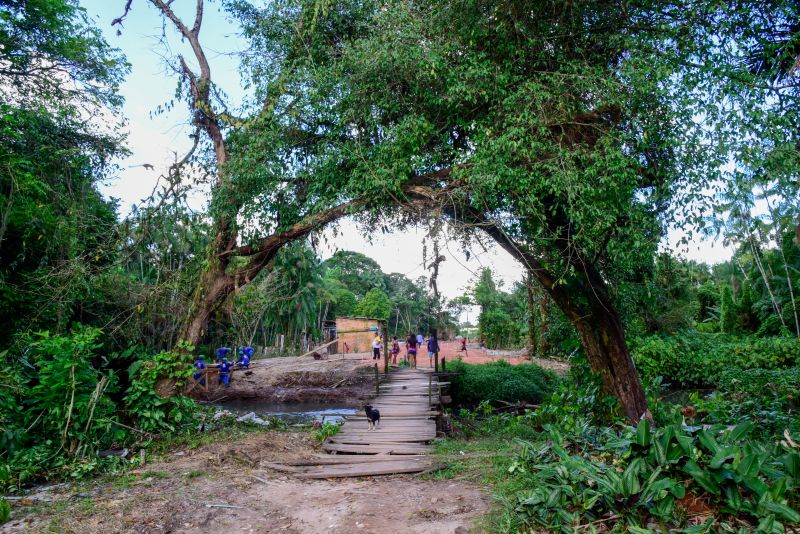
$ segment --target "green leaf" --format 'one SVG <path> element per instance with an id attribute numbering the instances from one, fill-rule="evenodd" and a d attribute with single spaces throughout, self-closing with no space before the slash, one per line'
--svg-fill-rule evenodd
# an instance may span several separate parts
<path id="1" fill-rule="evenodd" d="M 795 452 L 791 452 L 785 456 L 783 460 L 783 463 L 787 473 L 796 479 L 800 479 L 800 453 Z"/>
<path id="2" fill-rule="evenodd" d="M 786 505 L 769 500 L 766 500 L 760 504 L 763 508 L 775 514 L 779 517 L 791 523 L 796 523 L 800 522 L 800 513 Z"/>
<path id="3" fill-rule="evenodd" d="M 737 441 L 751 432 L 754 427 L 753 423 L 748 421 L 738 425 L 731 431 L 729 435 L 729 439 L 733 441 Z"/>
<path id="4" fill-rule="evenodd" d="M 720 448 L 718 444 L 715 440 L 707 430 L 701 430 L 698 434 L 698 438 L 701 444 L 710 452 L 715 455 L 719 452 Z"/>
<path id="5" fill-rule="evenodd" d="M 752 477 L 757 475 L 760 466 L 759 457 L 755 454 L 745 454 L 736 468 L 736 472 L 743 477 Z"/>
<path id="6" fill-rule="evenodd" d="M 719 486 L 707 472 L 701 468 L 693 461 L 688 461 L 683 468 L 683 471 L 690 475 L 703 489 L 713 494 L 718 494 L 720 490 Z"/>
<path id="7" fill-rule="evenodd" d="M 735 447 L 725 447 L 727 448 L 722 448 L 714 455 L 709 464 L 709 467 L 713 469 L 719 469 L 726 461 L 735 457 L 737 450 Z"/>
<path id="8" fill-rule="evenodd" d="M 640 491 L 641 487 L 638 477 L 638 474 L 641 468 L 643 462 L 639 457 L 626 468 L 622 475 L 622 488 L 624 497 L 629 497 L 636 494 Z"/>
<path id="9" fill-rule="evenodd" d="M 634 442 L 638 445 L 644 447 L 649 445 L 651 441 L 650 427 L 647 419 L 642 419 L 639 423 L 636 429 L 635 437 Z"/>

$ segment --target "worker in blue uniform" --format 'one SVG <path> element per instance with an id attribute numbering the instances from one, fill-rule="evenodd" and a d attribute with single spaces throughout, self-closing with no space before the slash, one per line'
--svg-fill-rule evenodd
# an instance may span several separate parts
<path id="1" fill-rule="evenodd" d="M 229 386 L 230 374 L 230 370 L 234 364 L 228 361 L 226 357 L 223 357 L 222 362 L 218 365 L 219 369 L 219 375 L 218 384 L 223 384 L 227 387 Z"/>
<path id="2" fill-rule="evenodd" d="M 250 368 L 250 360 L 254 353 L 254 349 L 251 347 L 239 348 L 239 358 L 236 363 L 237 366 L 243 368 Z"/>
<path id="3" fill-rule="evenodd" d="M 231 349 L 227 347 L 221 347 L 217 349 L 215 361 L 218 363 L 225 359 L 231 351 Z"/>
<path id="4" fill-rule="evenodd" d="M 194 381 L 198 381 L 200 378 L 199 383 L 205 387 L 206 382 L 202 372 L 206 367 L 203 356 L 199 354 L 198 358 L 194 364 L 194 368 L 199 372 L 193 374 Z"/>

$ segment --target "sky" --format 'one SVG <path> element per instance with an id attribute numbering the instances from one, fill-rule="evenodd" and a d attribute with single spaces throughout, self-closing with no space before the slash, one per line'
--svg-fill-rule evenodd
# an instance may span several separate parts
<path id="1" fill-rule="evenodd" d="M 81 0 L 82 5 L 104 33 L 108 43 L 122 51 L 131 65 L 131 71 L 121 88 L 125 101 L 123 112 L 127 119 L 128 148 L 132 154 L 120 162 L 121 172 L 102 186 L 101 190 L 107 196 L 120 199 L 120 212 L 123 217 L 152 192 L 158 177 L 190 147 L 187 106 L 181 101 L 165 113 L 154 113 L 174 98 L 176 79 L 164 58 L 183 52 L 189 59 L 188 45 L 180 39 L 170 25 L 164 27 L 157 11 L 146 0 L 135 0 L 118 36 L 110 21 L 123 13 L 124 0 Z M 422 265 L 421 242 L 425 239 L 426 229 L 421 227 L 404 232 L 365 237 L 352 221 L 345 219 L 338 225 L 337 232 L 326 232 L 327 241 L 317 250 L 324 260 L 338 250 L 351 250 L 363 253 L 376 260 L 384 272 L 400 272 L 412 279 L 428 274 Z M 224 90 L 233 106 L 238 106 L 246 96 L 239 73 L 236 52 L 243 50 L 246 44 L 237 34 L 237 28 L 219 11 L 219 2 L 208 2 L 200 37 L 212 67 L 212 78 Z M 441 264 L 438 285 L 443 295 L 449 298 L 460 296 L 482 267 L 490 267 L 506 289 L 522 278 L 523 270 L 506 252 L 496 248 L 485 251 L 481 248 L 471 249 L 469 257 L 445 238 L 442 244 L 446 260 Z M 692 240 L 687 247 L 677 247 L 683 233 L 671 230 L 661 248 L 677 251 L 684 257 L 707 263 L 716 263 L 729 259 L 733 253 L 719 242 Z M 176 0 L 172 7 L 186 20 L 193 20 L 194 1 Z M 205 197 L 199 194 L 189 202 L 196 209 L 203 209 Z M 145 168 L 144 164 L 153 165 L 152 171 Z"/>

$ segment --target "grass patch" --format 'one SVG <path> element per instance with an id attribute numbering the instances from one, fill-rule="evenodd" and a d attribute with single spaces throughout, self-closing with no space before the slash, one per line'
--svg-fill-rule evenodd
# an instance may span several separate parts
<path id="1" fill-rule="evenodd" d="M 495 403 L 499 401 L 514 402 L 522 401 L 537 404 L 554 391 L 560 379 L 555 373 L 533 364 L 511 365 L 503 360 L 492 363 L 473 365 L 455 361 L 448 365 L 448 370 L 456 374 L 451 377 L 451 390 L 454 401 L 459 405 L 475 407 L 484 402 Z"/>
<path id="2" fill-rule="evenodd" d="M 113 487 L 116 489 L 122 489 L 130 487 L 137 479 L 136 475 L 123 475 L 114 478 L 113 483 Z"/>

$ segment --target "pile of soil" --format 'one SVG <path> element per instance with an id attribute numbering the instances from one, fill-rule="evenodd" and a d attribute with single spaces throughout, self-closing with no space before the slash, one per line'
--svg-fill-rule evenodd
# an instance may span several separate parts
<path id="1" fill-rule="evenodd" d="M 286 403 L 304 402 L 325 403 L 350 403 L 356 405 L 368 398 L 374 393 L 374 371 L 368 354 L 353 354 L 345 356 L 332 356 L 327 359 L 315 360 L 312 356 L 271 358 L 253 361 L 249 370 L 235 370 L 231 378 L 230 385 L 226 387 L 211 383 L 208 392 L 198 386 L 191 392 L 198 398 L 209 401 L 257 398 L 265 402 Z"/>

